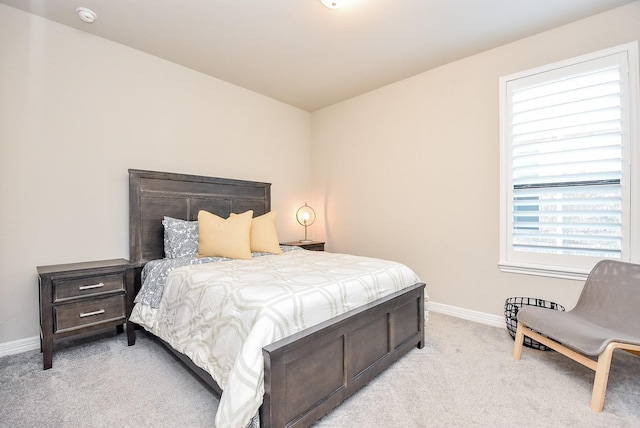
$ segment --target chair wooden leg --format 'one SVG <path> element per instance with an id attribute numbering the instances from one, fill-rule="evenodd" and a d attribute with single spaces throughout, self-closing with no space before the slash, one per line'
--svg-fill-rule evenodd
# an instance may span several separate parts
<path id="1" fill-rule="evenodd" d="M 514 347 L 512 356 L 514 360 L 518 361 L 521 357 L 524 339 L 523 324 L 520 322 L 518 322 L 516 331 Z"/>
<path id="2" fill-rule="evenodd" d="M 614 349 L 616 348 L 615 343 L 610 343 L 600 355 L 598 358 L 594 383 L 590 408 L 596 412 L 601 412 L 603 409 L 606 391 L 609 375 L 611 362 Z"/>

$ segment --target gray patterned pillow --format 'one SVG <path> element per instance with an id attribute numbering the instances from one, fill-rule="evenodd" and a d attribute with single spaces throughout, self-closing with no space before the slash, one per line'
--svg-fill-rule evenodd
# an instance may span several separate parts
<path id="1" fill-rule="evenodd" d="M 171 259 L 183 257 L 194 257 L 198 250 L 198 221 L 186 221 L 165 216 L 162 222 L 164 229 L 164 243 L 165 257 Z"/>

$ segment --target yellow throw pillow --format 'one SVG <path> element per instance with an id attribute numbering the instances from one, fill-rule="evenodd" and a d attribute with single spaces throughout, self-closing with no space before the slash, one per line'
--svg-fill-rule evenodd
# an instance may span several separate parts
<path id="1" fill-rule="evenodd" d="M 253 252 L 266 252 L 276 254 L 281 254 L 281 251 L 277 234 L 275 222 L 276 218 L 276 213 L 274 210 L 263 215 L 253 218 L 251 226 L 250 236 L 251 250 Z"/>
<path id="2" fill-rule="evenodd" d="M 276 211 L 271 211 L 267 213 L 252 219 L 250 234 L 250 246 L 252 252 L 266 252 L 276 254 L 281 254 L 281 250 L 275 224 L 276 216 Z M 231 216 L 235 216 L 236 214 L 231 213 Z"/>
<path id="3" fill-rule="evenodd" d="M 198 257 L 225 257 L 237 259 L 251 259 L 250 233 L 253 211 L 247 211 L 241 214 L 231 216 L 225 219 L 206 211 L 201 210 L 198 214 L 199 234 Z"/>

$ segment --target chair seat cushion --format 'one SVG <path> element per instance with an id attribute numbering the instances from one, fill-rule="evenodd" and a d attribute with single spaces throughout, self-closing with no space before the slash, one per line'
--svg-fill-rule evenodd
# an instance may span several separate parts
<path id="1" fill-rule="evenodd" d="M 636 335 L 626 333 L 596 324 L 571 311 L 565 312 L 551 310 L 533 306 L 527 306 L 520 309 L 517 314 L 517 319 L 531 329 L 542 333 L 546 336 L 584 355 L 595 356 L 599 355 L 610 342 L 619 342 L 640 345 L 640 332 Z"/>

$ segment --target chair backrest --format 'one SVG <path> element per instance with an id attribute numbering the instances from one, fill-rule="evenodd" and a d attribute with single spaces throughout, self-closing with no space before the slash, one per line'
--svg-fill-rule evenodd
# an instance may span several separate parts
<path id="1" fill-rule="evenodd" d="M 610 260 L 603 260 L 596 264 L 589 275 L 575 308 L 571 311 L 590 321 L 602 326 L 637 336 L 640 329 L 640 265 Z"/>

